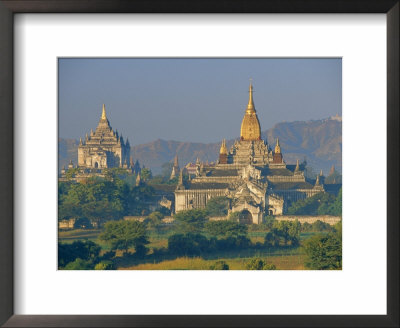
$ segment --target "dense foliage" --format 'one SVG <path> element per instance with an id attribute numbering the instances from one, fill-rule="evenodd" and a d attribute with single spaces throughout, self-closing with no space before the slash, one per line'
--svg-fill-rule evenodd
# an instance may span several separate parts
<path id="1" fill-rule="evenodd" d="M 264 244 L 269 247 L 280 246 L 282 243 L 285 247 L 289 242 L 293 246 L 299 246 L 301 224 L 296 220 L 294 221 L 276 221 L 274 222 L 271 230 L 266 234 Z"/>
<path id="2" fill-rule="evenodd" d="M 224 251 L 242 249 L 250 247 L 251 243 L 250 239 L 242 235 L 235 237 L 229 237 L 218 239 L 214 237 L 209 238 L 199 233 L 188 233 L 186 234 L 177 234 L 171 235 L 168 239 L 168 251 L 172 254 L 180 256 L 196 256 L 218 251 Z"/>
<path id="3" fill-rule="evenodd" d="M 254 258 L 252 259 L 246 263 L 246 269 L 249 270 L 275 270 L 276 268 L 277 267 L 273 264 L 269 264 L 265 261 L 259 258 Z"/>
<path id="4" fill-rule="evenodd" d="M 306 267 L 316 270 L 342 269 L 342 243 L 341 222 L 335 226 L 334 232 L 326 234 L 318 234 L 308 239 L 304 243 L 304 250 L 307 255 L 307 259 L 305 263 Z"/>
<path id="5" fill-rule="evenodd" d="M 194 209 L 192 210 L 182 211 L 176 214 L 175 213 L 175 217 L 177 228 L 180 232 L 187 233 L 201 232 L 203 230 L 204 226 L 207 221 L 207 211 L 200 209 Z"/>
<path id="6" fill-rule="evenodd" d="M 69 263 L 74 261 L 78 259 L 85 261 L 93 261 L 95 262 L 99 255 L 101 247 L 95 243 L 91 241 L 75 241 L 74 243 L 68 244 L 59 243 L 58 248 L 58 262 L 60 267 L 64 267 Z"/>
<path id="7" fill-rule="evenodd" d="M 70 218 L 78 218 L 97 219 L 105 221 L 121 219 L 125 215 L 139 215 L 148 209 L 146 203 L 154 194 L 154 189 L 150 186 L 145 185 L 137 186 L 131 186 L 126 182 L 113 175 L 111 179 L 107 179 L 91 178 L 86 181 L 81 183 L 65 182 L 59 182 L 59 219 Z"/>
<path id="8" fill-rule="evenodd" d="M 247 226 L 245 225 L 230 221 L 208 221 L 205 225 L 205 231 L 209 233 L 211 235 L 217 237 L 217 236 L 228 237 L 237 237 L 241 235 L 245 236 L 247 233 Z"/>
<path id="9" fill-rule="evenodd" d="M 211 252 L 213 248 L 209 240 L 205 236 L 198 233 L 188 233 L 186 234 L 174 234 L 168 238 L 168 250 L 173 254 L 180 256 L 187 255 L 185 256 L 202 255 L 200 254 Z"/>
<path id="10" fill-rule="evenodd" d="M 212 265 L 210 266 L 210 270 L 229 270 L 229 266 L 225 261 L 219 260 L 221 261 L 217 261 Z"/>
<path id="11" fill-rule="evenodd" d="M 207 203 L 205 210 L 206 210 L 208 216 L 226 216 L 228 213 L 229 203 L 229 199 L 226 197 L 221 197 L 223 196 L 219 197 L 214 197 L 210 199 Z"/>
<path id="12" fill-rule="evenodd" d="M 304 232 L 329 232 L 334 231 L 334 228 L 329 224 L 318 220 L 310 224 L 306 222 L 301 225 L 301 231 Z"/>
<path id="13" fill-rule="evenodd" d="M 319 193 L 311 197 L 301 200 L 292 203 L 287 212 L 291 215 L 325 215 L 342 216 L 342 189 L 340 189 L 337 197 L 329 193 Z"/>
<path id="14" fill-rule="evenodd" d="M 141 222 L 137 221 L 108 221 L 104 226 L 103 232 L 99 235 L 99 239 L 109 244 L 112 250 L 124 250 L 126 255 L 131 247 L 135 247 L 135 254 L 145 255 L 146 251 L 145 245 L 149 243 L 147 239 L 146 233 L 147 233 L 145 224 Z"/>

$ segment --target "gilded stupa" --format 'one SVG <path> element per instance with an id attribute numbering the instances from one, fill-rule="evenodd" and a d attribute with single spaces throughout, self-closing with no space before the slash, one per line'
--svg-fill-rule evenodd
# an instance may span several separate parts
<path id="1" fill-rule="evenodd" d="M 238 165 L 250 164 L 265 165 L 273 162 L 273 153 L 266 142 L 261 137 L 261 128 L 254 104 L 253 95 L 253 86 L 250 82 L 249 89 L 249 97 L 248 102 L 241 125 L 240 137 L 229 150 L 227 157 L 227 164 L 240 164 Z"/>
<path id="2" fill-rule="evenodd" d="M 244 141 L 253 141 L 261 139 L 261 130 L 260 125 L 255 108 L 253 100 L 253 87 L 250 82 L 249 91 L 249 99 L 246 111 L 243 118 L 241 126 L 241 130 L 240 139 Z"/>

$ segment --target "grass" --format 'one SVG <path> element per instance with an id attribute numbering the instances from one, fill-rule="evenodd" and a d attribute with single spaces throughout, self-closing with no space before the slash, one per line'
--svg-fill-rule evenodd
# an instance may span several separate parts
<path id="1" fill-rule="evenodd" d="M 103 231 L 100 229 L 75 229 L 73 230 L 69 230 L 59 231 L 58 237 L 59 241 L 66 242 L 71 242 L 78 240 L 90 240 L 94 241 L 97 240 L 98 235 Z"/>
<path id="2" fill-rule="evenodd" d="M 301 248 L 297 247 L 277 248 L 268 249 L 264 248 L 252 248 L 228 251 L 222 251 L 204 255 L 200 258 L 179 257 L 168 255 L 155 255 L 153 251 L 168 247 L 168 237 L 176 232 L 172 230 L 161 232 L 151 230 L 148 235 L 149 243 L 147 246 L 150 251 L 145 259 L 140 260 L 136 259 L 131 256 L 123 256 L 122 251 L 116 251 L 116 264 L 119 269 L 140 270 L 208 270 L 210 266 L 218 260 L 222 260 L 229 264 L 230 270 L 244 270 L 246 262 L 250 259 L 256 257 L 267 259 L 267 262 L 275 264 L 278 270 L 301 270 L 305 269 L 303 264 L 305 257 Z M 97 239 L 102 230 L 100 229 L 92 229 L 88 230 L 80 229 L 73 229 L 75 230 L 59 231 L 59 241 L 63 243 L 70 243 L 80 240 L 90 240 L 95 242 L 102 247 L 101 255 L 110 250 L 109 245 Z M 254 245 L 256 242 L 263 243 L 266 232 L 262 231 L 249 231 L 248 236 Z M 301 233 L 300 239 L 303 240 L 312 236 L 315 232 Z M 129 252 L 134 253 L 133 247 Z"/>
<path id="3" fill-rule="evenodd" d="M 209 260 L 198 257 L 193 258 L 187 257 L 182 257 L 172 260 L 167 260 L 157 263 L 146 263 L 118 269 L 127 270 L 209 270 L 210 266 L 216 262 L 216 260 Z M 267 263 L 274 264 L 278 270 L 304 270 L 304 255 L 287 255 L 281 256 L 262 257 Z M 252 258 L 219 258 L 224 261 L 229 265 L 229 270 L 246 270 L 246 263 Z"/>

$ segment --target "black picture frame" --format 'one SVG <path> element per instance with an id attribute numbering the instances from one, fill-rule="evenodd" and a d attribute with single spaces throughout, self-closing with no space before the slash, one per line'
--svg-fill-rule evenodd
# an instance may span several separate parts
<path id="1" fill-rule="evenodd" d="M 206 326 L 211 327 L 365 327 L 399 327 L 399 154 L 399 13 L 400 9 L 399 0 L 273 0 L 269 1 L 253 0 L 132 0 L 74 0 L 42 0 L 36 1 L 0 0 L 0 148 L 2 152 L 0 158 L 0 207 L 1 211 L 0 224 L 0 324 L 6 327 L 161 327 L 165 326 L 186 327 Z M 301 315 L 283 316 L 275 315 L 227 316 L 221 315 L 205 316 L 153 315 L 149 316 L 137 315 L 100 316 L 80 315 L 14 315 L 13 280 L 13 217 L 14 197 L 13 178 L 14 174 L 13 151 L 14 116 L 13 109 L 13 18 L 15 13 L 385 13 L 387 17 L 387 179 L 387 315 Z"/>

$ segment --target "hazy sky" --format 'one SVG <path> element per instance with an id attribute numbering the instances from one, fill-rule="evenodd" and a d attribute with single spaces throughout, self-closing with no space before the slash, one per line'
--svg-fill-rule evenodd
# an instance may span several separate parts
<path id="1" fill-rule="evenodd" d="M 101 115 L 102 104 L 105 103 L 108 117 L 112 127 L 130 141 L 131 145 L 145 143 L 158 139 L 200 142 L 215 142 L 225 138 L 239 138 L 240 126 L 248 100 L 249 77 L 253 79 L 254 101 L 262 130 L 266 130 L 278 122 L 327 118 L 341 112 L 342 96 L 342 74 L 341 59 L 77 59 L 59 59 L 59 136 L 65 138 L 74 138 L 78 139 L 96 128 Z"/>

